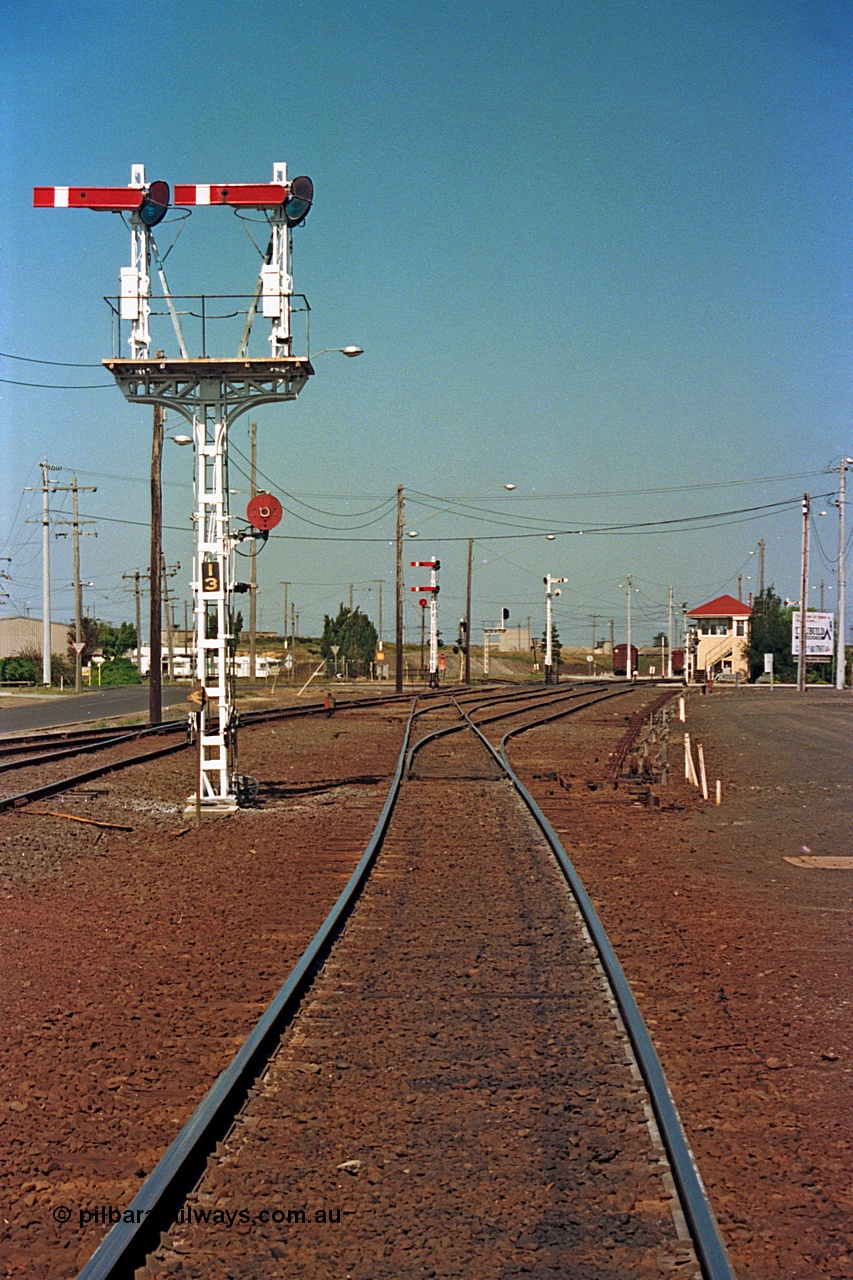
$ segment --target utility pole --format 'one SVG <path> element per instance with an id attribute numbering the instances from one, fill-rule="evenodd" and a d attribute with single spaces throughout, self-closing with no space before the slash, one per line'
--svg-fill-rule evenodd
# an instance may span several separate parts
<path id="1" fill-rule="evenodd" d="M 256 677 L 256 637 L 257 615 L 256 608 L 257 586 L 256 564 L 257 560 L 257 540 L 254 536 L 251 540 L 250 559 L 249 640 L 249 677 L 253 682 Z M 250 483 L 250 498 L 256 497 L 257 492 L 257 423 L 253 420 L 250 424 L 251 452 Z"/>
<path id="2" fill-rule="evenodd" d="M 838 549 L 838 610 L 836 644 L 836 675 L 835 684 L 837 689 L 845 688 L 846 662 L 845 631 L 846 627 L 846 540 L 845 517 L 846 493 L 846 470 L 853 460 L 846 456 L 841 459 L 839 466 L 839 495 L 838 500 L 839 522 Z"/>
<path id="3" fill-rule="evenodd" d="M 167 637 L 167 673 L 170 683 L 174 680 L 173 622 L 170 607 L 168 585 L 168 578 L 175 576 L 180 569 L 180 561 L 174 566 L 167 567 L 161 552 L 162 601 L 165 612 Z"/>
<path id="4" fill-rule="evenodd" d="M 284 586 L 284 602 L 283 625 L 283 650 L 288 650 L 288 589 L 290 584 L 287 580 L 279 584 Z"/>
<path id="5" fill-rule="evenodd" d="M 810 499 L 809 495 L 805 493 L 802 504 L 803 521 L 802 544 L 800 622 L 800 640 L 798 660 L 798 691 L 802 693 L 805 689 L 806 657 L 806 629 L 809 558 Z"/>
<path id="6" fill-rule="evenodd" d="M 633 679 L 632 633 L 631 622 L 631 613 L 632 575 L 627 575 L 627 640 L 626 671 L 629 679 Z"/>
<path id="7" fill-rule="evenodd" d="M 161 607 L 162 521 L 162 451 L 164 434 L 165 406 L 155 402 L 153 412 L 153 425 L 150 487 L 151 493 L 151 531 L 149 576 L 150 598 L 149 642 L 149 723 L 153 725 L 162 722 L 162 626 Z M 157 355 L 162 357 L 163 353 L 159 351 Z"/>
<path id="8" fill-rule="evenodd" d="M 60 466 L 49 464 L 45 454 L 41 464 L 42 474 L 42 548 L 43 570 L 43 635 L 42 639 L 43 651 L 43 684 L 48 688 L 51 684 L 51 630 L 50 547 L 49 472 L 62 470 Z"/>
<path id="9" fill-rule="evenodd" d="M 378 586 L 379 590 L 379 608 L 378 631 L 379 650 L 383 650 L 383 642 L 382 638 L 383 632 L 383 593 L 382 591 L 384 580 L 374 580 Z"/>
<path id="10" fill-rule="evenodd" d="M 42 476 L 42 549 L 43 573 L 43 683 L 49 687 L 51 682 L 50 595 L 50 552 L 49 529 L 50 516 L 49 509 L 49 472 L 62 470 L 60 466 L 48 464 L 46 454 L 41 462 Z M 37 522 L 37 517 L 31 517 L 32 522 Z"/>
<path id="11" fill-rule="evenodd" d="M 615 638 L 614 633 L 614 619 L 609 619 L 609 628 L 610 648 L 611 660 L 613 663 L 614 653 L 614 642 Z"/>
<path id="12" fill-rule="evenodd" d="M 353 583 L 349 583 L 349 611 L 351 615 L 353 611 Z"/>
<path id="13" fill-rule="evenodd" d="M 141 605 L 140 572 L 138 568 L 131 574 L 126 573 L 122 574 L 122 579 L 132 579 L 134 583 L 135 611 L 137 641 L 136 652 L 136 659 L 137 671 L 141 674 L 142 661 L 141 658 Z"/>
<path id="14" fill-rule="evenodd" d="M 75 609 L 75 693 L 82 693 L 82 592 L 80 576 L 80 527 L 78 501 L 78 494 L 80 490 L 77 483 L 77 476 L 73 473 L 71 486 L 54 486 L 53 492 L 66 491 L 70 490 L 72 494 L 72 512 L 73 574 Z M 96 492 L 97 486 L 82 486 L 83 491 Z M 97 536 L 95 531 L 84 531 L 91 536 Z M 57 533 L 56 537 L 66 537 L 65 533 Z"/>
<path id="15" fill-rule="evenodd" d="M 469 538 L 468 543 L 467 576 L 465 632 L 466 636 L 464 669 L 465 673 L 464 678 L 467 685 L 471 684 L 470 650 L 471 644 L 471 605 L 472 585 L 473 539 Z"/>
<path id="16" fill-rule="evenodd" d="M 48 475 L 50 468 L 45 455 L 42 462 L 43 516 L 42 521 L 43 531 L 43 684 L 48 687 L 51 685 L 51 628 L 50 605 L 50 575 L 49 492 Z"/>
<path id="17" fill-rule="evenodd" d="M 765 539 L 759 540 L 759 594 L 763 595 L 764 591 L 765 571 Z"/>
<path id="18" fill-rule="evenodd" d="M 668 595 L 668 627 L 667 631 L 668 647 L 667 677 L 672 679 L 673 675 L 672 659 L 673 639 L 673 588 L 670 584 Z"/>
<path id="19" fill-rule="evenodd" d="M 396 562 L 396 628 L 395 645 L 396 653 L 395 676 L 395 692 L 402 693 L 403 688 L 403 562 L 402 549 L 404 513 L 403 487 L 400 483 L 397 488 Z"/>

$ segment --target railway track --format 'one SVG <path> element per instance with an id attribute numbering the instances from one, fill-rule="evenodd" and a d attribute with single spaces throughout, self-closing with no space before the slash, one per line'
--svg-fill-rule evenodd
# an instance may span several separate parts
<path id="1" fill-rule="evenodd" d="M 81 1280 L 132 1275 L 164 1229 L 170 1234 L 140 1274 L 159 1278 L 189 1267 L 204 1275 L 508 1275 L 543 1267 L 542 1273 L 659 1275 L 669 1271 L 728 1280 L 730 1269 L 651 1044 L 590 904 L 552 832 L 509 770 L 505 743 L 511 735 L 625 691 L 584 687 L 542 697 L 466 698 L 467 707 L 437 697 L 413 714 L 395 779 L 374 834 L 335 908 L 239 1052 L 133 1201 L 81 1274 Z M 482 730 L 508 720 L 502 746 L 488 745 Z"/>
<path id="2" fill-rule="evenodd" d="M 147 763 L 184 750 L 190 745 L 185 719 L 127 729 L 71 730 L 48 734 L 21 735 L 0 740 L 0 775 L 14 773 L 23 784 L 19 790 L 0 789 L 0 813 L 84 787 L 118 770 Z M 313 703 L 244 713 L 239 719 L 243 728 L 329 714 L 324 703 Z M 336 713 L 397 705 L 411 701 L 406 695 L 396 695 L 342 700 L 336 705 Z M 508 694 L 489 688 L 460 694 L 459 705 L 481 708 L 505 701 Z M 548 693 L 542 686 L 521 689 L 509 696 L 520 705 L 535 703 Z M 98 754 L 99 764 L 69 775 L 65 770 L 71 759 Z M 426 695 L 426 702 L 440 706 L 450 704 L 453 695 L 437 692 Z M 152 736 L 176 739 L 165 746 L 150 749 L 145 741 Z M 564 687 L 562 698 L 576 696 L 569 687 Z"/>

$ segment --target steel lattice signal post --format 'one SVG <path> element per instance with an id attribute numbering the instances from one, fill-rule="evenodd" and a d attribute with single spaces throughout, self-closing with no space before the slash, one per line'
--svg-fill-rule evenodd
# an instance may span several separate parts
<path id="1" fill-rule="evenodd" d="M 439 671 L 437 598 L 440 591 L 437 578 L 437 574 L 440 569 L 440 561 L 434 557 L 426 561 L 411 561 L 411 567 L 422 567 L 431 569 L 430 584 L 425 586 L 414 586 L 410 589 L 414 592 L 421 593 L 428 598 L 428 603 L 430 623 L 429 638 L 429 667 L 428 686 L 436 689 L 439 685 Z"/>
<path id="2" fill-rule="evenodd" d="M 166 183 L 146 184 L 144 166 L 134 164 L 129 188 L 35 188 L 35 207 L 86 208 L 129 214 L 132 264 L 121 271 L 121 294 L 116 315 L 130 324 L 129 355 L 103 361 L 130 403 L 160 405 L 181 415 L 192 426 L 195 449 L 195 539 L 194 564 L 195 672 L 201 700 L 197 721 L 200 740 L 200 806 L 206 810 L 233 809 L 239 800 L 240 782 L 236 768 L 236 714 L 232 668 L 234 643 L 233 622 L 234 550 L 237 539 L 231 527 L 228 479 L 228 431 L 237 419 L 263 405 L 295 400 L 314 371 L 308 355 L 294 355 L 291 329 L 292 279 L 290 273 L 291 231 L 307 215 L 314 195 L 310 179 L 303 177 L 288 182 L 285 164 L 275 164 L 273 184 L 175 186 L 175 204 L 186 206 L 217 205 L 262 212 L 270 224 L 271 236 L 236 356 L 216 357 L 190 357 L 151 232 L 167 211 L 171 194 Z M 178 359 L 150 354 L 151 261 L 155 260 L 180 351 Z M 260 358 L 249 356 L 249 336 L 260 303 L 262 315 L 271 321 L 270 355 Z"/>

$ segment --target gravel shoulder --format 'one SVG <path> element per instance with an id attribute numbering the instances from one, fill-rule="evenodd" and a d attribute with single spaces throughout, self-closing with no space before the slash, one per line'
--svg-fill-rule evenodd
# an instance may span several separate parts
<path id="1" fill-rule="evenodd" d="M 827 690 L 797 694 L 761 689 L 688 696 L 686 725 L 670 728 L 670 785 L 651 788 L 661 807 L 648 807 L 635 788 L 609 781 L 604 714 L 583 733 L 569 726 L 530 737 L 516 752 L 596 903 L 649 1025 L 722 1225 L 737 1275 L 754 1280 L 849 1280 L 853 1275 L 853 976 L 849 965 L 853 931 L 853 868 L 793 865 L 787 858 L 853 856 L 853 698 Z M 707 803 L 683 779 L 682 727 L 703 747 L 711 783 L 722 780 L 722 804 Z M 614 747 L 625 724 L 615 717 L 610 742 Z M 545 777 L 558 760 L 560 783 Z"/>

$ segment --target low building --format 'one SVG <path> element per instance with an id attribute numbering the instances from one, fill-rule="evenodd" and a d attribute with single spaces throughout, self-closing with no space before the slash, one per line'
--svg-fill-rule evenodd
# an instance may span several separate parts
<path id="1" fill-rule="evenodd" d="M 513 626 L 505 624 L 498 633 L 497 644 L 492 639 L 492 644 L 501 653 L 529 653 L 531 649 L 531 632 L 529 623 L 525 624 Z"/>
<path id="2" fill-rule="evenodd" d="M 0 622 L 0 659 L 15 656 L 26 650 L 42 653 L 43 623 L 41 619 L 29 617 L 1 617 Z M 68 650 L 69 623 L 50 622 L 51 653 L 67 656 Z"/>
<path id="3" fill-rule="evenodd" d="M 749 623 L 752 613 L 751 607 L 729 595 L 722 595 L 685 613 L 692 637 L 687 647 L 690 651 L 690 667 L 688 678 L 699 680 L 747 678 L 749 673 L 746 651 L 749 641 Z"/>

